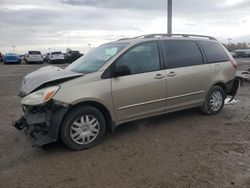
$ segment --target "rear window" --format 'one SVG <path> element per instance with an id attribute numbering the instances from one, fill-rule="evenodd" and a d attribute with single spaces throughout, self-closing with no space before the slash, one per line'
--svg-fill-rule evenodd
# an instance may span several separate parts
<path id="1" fill-rule="evenodd" d="M 168 68 L 172 68 L 185 67 L 190 66 L 199 65 L 203 64 L 203 60 L 201 52 L 196 42 L 194 41 L 174 41 L 168 40 L 163 42 L 167 58 L 167 60 Z"/>
<path id="2" fill-rule="evenodd" d="M 213 63 L 229 61 L 229 58 L 226 53 L 220 45 L 214 42 L 206 41 L 199 41 L 200 44 L 203 49 L 208 61 L 208 63 Z"/>
<path id="3" fill-rule="evenodd" d="M 31 55 L 41 55 L 41 52 L 39 51 L 29 51 L 28 54 Z"/>
<path id="4" fill-rule="evenodd" d="M 58 55 L 62 54 L 62 52 L 52 52 L 52 55 Z"/>
<path id="5" fill-rule="evenodd" d="M 13 53 L 9 53 L 5 54 L 5 56 L 17 56 L 17 54 Z"/>
<path id="6" fill-rule="evenodd" d="M 70 51 L 69 54 L 80 54 L 80 52 L 78 51 Z"/>

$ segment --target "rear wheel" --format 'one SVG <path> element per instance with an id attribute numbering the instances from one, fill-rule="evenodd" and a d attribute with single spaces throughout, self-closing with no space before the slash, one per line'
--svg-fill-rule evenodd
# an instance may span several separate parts
<path id="1" fill-rule="evenodd" d="M 93 107 L 89 106 L 81 106 L 73 110 L 66 116 L 61 128 L 60 133 L 61 138 L 64 144 L 69 148 L 73 150 L 81 150 L 93 147 L 94 146 L 100 141 L 104 134 L 106 129 L 106 124 L 105 119 L 103 115 L 100 111 Z"/>
<path id="2" fill-rule="evenodd" d="M 223 89 L 219 86 L 213 86 L 208 93 L 206 100 L 202 107 L 202 110 L 205 114 L 212 115 L 218 114 L 223 108 L 224 107 L 224 103 L 226 96 L 226 95 Z"/>

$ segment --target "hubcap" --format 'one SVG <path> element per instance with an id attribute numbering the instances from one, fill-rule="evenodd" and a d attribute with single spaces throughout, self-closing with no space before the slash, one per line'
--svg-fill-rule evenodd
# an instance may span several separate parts
<path id="1" fill-rule="evenodd" d="M 88 144 L 95 140 L 100 130 L 100 124 L 99 122 L 94 116 L 90 115 L 84 115 L 75 120 L 71 126 L 70 131 L 70 136 L 71 138 L 75 143 L 83 145 L 84 144 Z"/>
<path id="2" fill-rule="evenodd" d="M 218 111 L 221 107 L 223 103 L 223 97 L 221 93 L 222 92 L 216 91 L 212 93 L 210 100 L 210 106 L 213 111 Z"/>

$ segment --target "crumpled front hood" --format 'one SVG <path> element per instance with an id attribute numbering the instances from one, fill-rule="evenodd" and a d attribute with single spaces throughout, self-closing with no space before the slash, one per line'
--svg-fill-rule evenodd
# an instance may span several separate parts
<path id="1" fill-rule="evenodd" d="M 48 67 L 43 67 L 33 72 L 28 74 L 23 78 L 21 87 L 19 95 L 21 97 L 23 97 L 29 94 L 36 89 L 46 84 L 57 82 L 57 83 L 64 80 L 67 80 L 84 75 L 84 74 L 77 73 L 69 70 L 54 66 L 46 66 Z"/>

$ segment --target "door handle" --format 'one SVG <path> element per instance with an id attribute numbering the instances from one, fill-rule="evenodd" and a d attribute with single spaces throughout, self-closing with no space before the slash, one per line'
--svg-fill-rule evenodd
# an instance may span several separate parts
<path id="1" fill-rule="evenodd" d="M 157 74 L 154 78 L 155 79 L 163 79 L 164 77 L 165 76 L 161 74 Z"/>
<path id="2" fill-rule="evenodd" d="M 177 75 L 178 74 L 173 71 L 169 72 L 167 75 L 168 77 L 172 77 Z"/>

